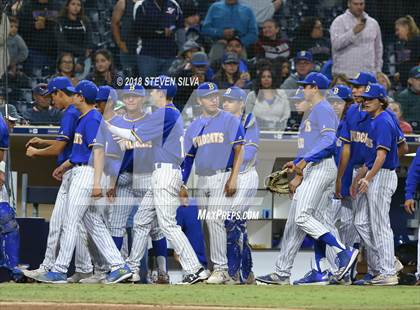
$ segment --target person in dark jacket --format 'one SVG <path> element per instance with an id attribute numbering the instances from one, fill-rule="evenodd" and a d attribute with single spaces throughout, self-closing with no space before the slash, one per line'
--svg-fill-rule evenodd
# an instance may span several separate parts
<path id="1" fill-rule="evenodd" d="M 409 77 L 409 72 L 412 67 L 420 65 L 420 31 L 413 17 L 409 15 L 399 18 L 395 23 L 395 27 L 396 35 L 403 43 L 401 47 L 397 49 L 396 53 L 397 71 L 397 79 L 400 83 L 403 88 L 407 87 L 407 81 Z"/>
<path id="2" fill-rule="evenodd" d="M 30 124 L 37 125 L 43 124 L 46 125 L 55 125 L 59 123 L 61 118 L 61 112 L 57 109 L 51 106 L 51 96 L 47 95 L 47 84 L 39 84 L 32 89 L 33 103 L 33 108 L 24 112 L 23 116 Z"/>
<path id="3" fill-rule="evenodd" d="M 54 33 L 55 25 L 55 20 L 58 15 L 58 11 L 52 0 L 29 0 L 24 3 L 19 13 L 20 27 L 20 32 L 28 47 L 29 51 L 29 56 L 24 66 L 24 69 L 27 74 L 32 76 L 36 75 L 40 76 L 44 67 L 50 68 L 48 73 L 53 72 L 56 55 L 56 42 Z"/>
<path id="4" fill-rule="evenodd" d="M 296 34 L 295 38 L 292 43 L 292 54 L 295 54 L 299 51 L 304 50 L 308 51 L 312 53 L 314 62 L 319 63 L 326 61 L 331 58 L 331 44 L 329 39 L 324 36 L 323 26 L 321 20 L 317 17 L 305 17 L 299 27 Z"/>
<path id="5" fill-rule="evenodd" d="M 183 18 L 182 11 L 178 3 L 174 0 L 145 0 L 136 3 L 134 15 L 135 16 L 134 29 L 135 34 L 141 38 L 141 46 L 138 47 L 138 53 L 137 62 L 139 75 L 144 78 L 157 76 L 161 74 L 166 74 L 170 66 L 176 57 L 178 50 L 174 34 L 177 29 L 183 27 Z"/>
<path id="6" fill-rule="evenodd" d="M 80 72 L 82 71 L 85 59 L 90 56 L 92 49 L 92 33 L 90 23 L 84 13 L 84 9 L 81 0 L 67 0 L 65 5 L 61 11 L 60 15 L 57 19 L 57 23 L 55 29 L 55 36 L 57 44 L 58 53 L 69 52 L 77 59 L 75 71 Z"/>

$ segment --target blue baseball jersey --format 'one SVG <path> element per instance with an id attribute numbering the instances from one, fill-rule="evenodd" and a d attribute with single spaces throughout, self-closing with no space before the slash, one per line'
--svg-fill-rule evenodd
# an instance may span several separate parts
<path id="1" fill-rule="evenodd" d="M 320 154 L 325 154 L 325 157 L 329 157 L 333 156 L 336 150 L 336 132 L 338 125 L 338 119 L 330 104 L 327 100 L 323 100 L 314 106 L 306 119 L 302 121 L 299 129 L 298 142 L 298 153 L 295 162 L 296 163 L 303 159 L 307 162 L 311 162 Z M 319 153 L 324 150 L 326 150 L 326 152 Z"/>
<path id="2" fill-rule="evenodd" d="M 406 180 L 405 193 L 405 199 L 408 200 L 413 199 L 417 188 L 418 184 L 420 184 L 420 147 L 418 147 L 417 150 L 416 155 L 411 164 L 409 168 Z"/>
<path id="3" fill-rule="evenodd" d="M 400 133 L 394 120 L 390 113 L 384 111 L 371 120 L 371 121 L 366 142 L 367 151 L 365 160 L 368 168 L 371 169 L 376 159 L 377 149 L 385 149 L 387 152 L 386 158 L 382 168 L 393 170 L 399 166 L 398 149 L 398 142 L 401 140 Z"/>
<path id="4" fill-rule="evenodd" d="M 244 140 L 245 144 L 244 149 L 244 153 L 243 162 L 241 166 L 241 172 L 256 166 L 258 158 L 257 157 L 260 139 L 259 136 L 259 130 L 257 122 L 253 114 L 249 113 L 245 118 L 243 122 L 244 132 L 245 130 Z"/>
<path id="5" fill-rule="evenodd" d="M 141 173 L 150 173 L 153 171 L 154 167 L 153 168 L 154 159 L 152 147 L 152 141 L 143 142 L 126 140 L 127 139 L 118 139 L 118 146 L 120 150 L 124 154 L 121 166 L 120 172 Z M 134 119 L 130 119 L 126 116 L 119 117 L 116 126 L 127 129 L 136 128 L 146 119 L 147 119 L 148 115 L 144 115 L 141 117 Z M 114 140 L 118 137 L 114 136 Z"/>
<path id="6" fill-rule="evenodd" d="M 72 151 L 74 136 L 78 120 L 80 116 L 80 112 L 73 105 L 69 105 L 65 110 L 62 116 L 60 123 L 60 127 L 58 137 L 57 135 L 56 140 L 61 141 L 67 141 L 66 145 L 64 149 L 58 156 L 57 160 L 57 164 L 60 165 L 64 162 L 68 160 Z"/>
<path id="7" fill-rule="evenodd" d="M 98 130 L 97 136 L 94 142 L 94 146 L 103 148 L 105 157 L 104 166 L 104 173 L 109 176 L 117 177 L 120 170 L 123 155 L 118 147 L 117 141 L 114 141 L 113 137 L 108 128 L 103 122 L 101 124 Z M 113 125 L 117 125 L 116 120 L 118 116 L 114 115 L 108 122 Z"/>
<path id="8" fill-rule="evenodd" d="M 74 137 L 72 152 L 69 159 L 71 163 L 76 164 L 88 164 L 91 156 L 91 151 L 95 141 L 102 118 L 102 115 L 95 109 L 93 109 L 88 112 L 80 116 L 78 120 L 77 125 L 75 132 Z"/>
<path id="9" fill-rule="evenodd" d="M 9 147 L 9 130 L 7 125 L 3 117 L 0 112 L 0 150 L 7 151 Z"/>
<path id="10" fill-rule="evenodd" d="M 207 175 L 212 174 L 216 171 L 232 168 L 234 156 L 233 147 L 239 144 L 244 144 L 244 129 L 239 119 L 231 113 L 220 110 L 216 116 L 210 117 L 201 116 L 197 119 L 193 121 L 187 130 L 185 136 L 185 149 L 187 152 L 186 156 L 191 156 L 195 157 L 196 174 L 200 175 Z M 191 150 L 195 150 L 195 154 L 192 154 Z"/>
<path id="11" fill-rule="evenodd" d="M 168 163 L 177 165 L 181 164 L 184 157 L 182 153 L 183 143 L 183 121 L 179 111 L 171 102 L 170 104 L 156 110 L 139 123 L 132 129 L 132 133 L 140 143 L 152 142 L 152 148 L 154 163 Z"/>

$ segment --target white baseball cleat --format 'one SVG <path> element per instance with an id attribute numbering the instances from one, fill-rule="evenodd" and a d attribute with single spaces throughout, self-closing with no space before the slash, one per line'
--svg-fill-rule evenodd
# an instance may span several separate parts
<path id="1" fill-rule="evenodd" d="M 75 272 L 71 277 L 67 279 L 67 282 L 70 283 L 81 283 L 81 280 L 84 279 L 90 278 L 92 276 L 92 272 L 86 273 L 79 272 Z"/>
<path id="2" fill-rule="evenodd" d="M 22 270 L 23 274 L 27 277 L 29 278 L 33 278 L 38 276 L 44 273 L 48 272 L 50 271 L 46 268 L 42 266 L 41 265 L 38 269 L 32 270 Z"/>
<path id="3" fill-rule="evenodd" d="M 231 278 L 228 273 L 227 270 L 214 270 L 210 277 L 207 279 L 206 283 L 209 284 L 224 284 L 230 281 L 231 279 Z"/>
<path id="4" fill-rule="evenodd" d="M 80 280 L 79 283 L 86 284 L 95 284 L 102 283 L 106 278 L 107 274 L 105 273 L 94 273 L 91 277 L 85 278 Z"/>
<path id="5" fill-rule="evenodd" d="M 398 279 L 397 275 L 391 275 L 387 276 L 383 275 L 378 275 L 371 280 L 371 284 L 373 285 L 382 286 L 391 286 L 398 285 Z"/>

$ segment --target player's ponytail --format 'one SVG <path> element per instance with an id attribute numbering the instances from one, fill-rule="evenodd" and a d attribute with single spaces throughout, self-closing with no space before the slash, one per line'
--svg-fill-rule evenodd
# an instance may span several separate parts
<path id="1" fill-rule="evenodd" d="M 395 24 L 397 25 L 406 26 L 408 29 L 408 38 L 409 40 L 416 36 L 420 35 L 420 31 L 414 19 L 411 15 L 407 15 L 405 16 L 400 18 L 396 20 Z"/>

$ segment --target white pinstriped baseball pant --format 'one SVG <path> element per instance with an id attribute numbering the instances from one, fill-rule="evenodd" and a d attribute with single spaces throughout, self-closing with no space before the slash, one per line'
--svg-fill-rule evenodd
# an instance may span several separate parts
<path id="1" fill-rule="evenodd" d="M 158 224 L 164 235 L 174 247 L 175 251 L 179 257 L 181 265 L 184 271 L 188 273 L 195 273 L 202 267 L 186 236 L 176 222 L 176 211 L 180 203 L 179 198 L 179 191 L 182 184 L 181 169 L 174 169 L 172 164 L 166 164 L 162 163 L 153 171 L 151 180 L 152 188 L 146 194 L 142 201 L 134 218 L 132 251 L 127 261 L 128 265 L 135 270 L 138 268 L 138 264 L 146 249 L 148 241 L 148 236 L 152 228 Z"/>
<path id="2" fill-rule="evenodd" d="M 112 238 L 105 224 L 104 211 L 105 205 L 92 205 L 91 193 L 93 185 L 93 168 L 89 166 L 77 166 L 72 169 L 72 182 L 69 190 L 68 199 L 69 202 L 67 210 L 66 221 L 64 222 L 60 250 L 56 261 L 52 271 L 66 273 L 72 257 L 78 235 L 78 224 L 83 222 L 90 236 L 112 270 L 123 267 L 125 263 Z"/>
<path id="3" fill-rule="evenodd" d="M 201 209 L 207 209 L 207 214 L 215 214 L 219 211 L 230 211 L 232 206 L 232 200 L 226 197 L 224 191 L 225 185 L 230 175 L 230 172 L 221 172 L 211 176 L 199 176 L 197 182 L 197 200 L 198 204 Z M 227 236 L 224 218 L 217 218 L 211 217 L 206 219 L 206 223 L 209 231 L 210 255 L 210 259 L 214 265 L 213 270 L 228 270 L 227 251 Z"/>
<path id="4" fill-rule="evenodd" d="M 380 169 L 369 185 L 367 195 L 369 210 L 370 222 L 372 230 L 372 237 L 374 245 L 377 250 L 379 258 L 379 270 L 380 274 L 387 276 L 396 274 L 395 265 L 394 238 L 391 227 L 389 214 L 392 197 L 396 190 L 398 181 L 396 172 L 386 169 Z"/>
<path id="5" fill-rule="evenodd" d="M 303 171 L 304 176 L 302 182 L 296 191 L 291 204 L 281 244 L 281 249 L 275 265 L 275 272 L 282 276 L 290 276 L 295 257 L 307 233 L 316 239 L 331 230 L 334 235 L 334 228 L 332 223 L 327 223 L 329 216 L 325 212 L 334 212 L 331 209 L 331 199 L 333 195 L 335 178 L 336 178 L 337 169 L 332 158 L 328 158 L 315 165 L 310 164 Z M 308 224 L 303 224 L 305 219 Z"/>

